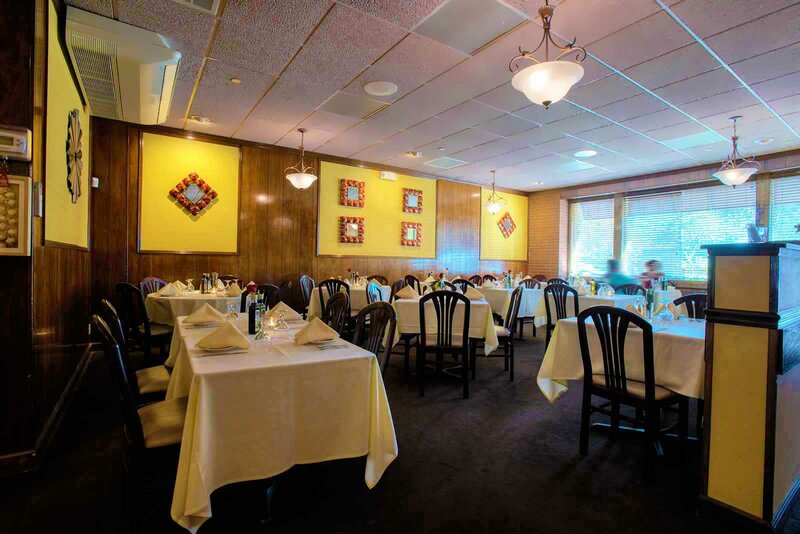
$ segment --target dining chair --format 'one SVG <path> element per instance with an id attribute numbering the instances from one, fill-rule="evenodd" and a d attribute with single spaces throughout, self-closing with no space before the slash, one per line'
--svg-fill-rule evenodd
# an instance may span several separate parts
<path id="1" fill-rule="evenodd" d="M 367 303 L 368 305 L 373 303 L 378 302 L 383 300 L 382 296 L 381 286 L 376 281 L 372 281 L 367 284 L 365 291 Z"/>
<path id="2" fill-rule="evenodd" d="M 241 280 L 238 276 L 227 274 L 223 275 L 218 275 L 218 280 L 220 280 L 227 285 L 228 284 L 232 282 L 240 283 L 242 281 Z"/>
<path id="3" fill-rule="evenodd" d="M 537 274 L 532 276 L 532 279 L 539 282 L 545 282 L 547 281 L 547 277 L 545 275 L 541 274 Z"/>
<path id="4" fill-rule="evenodd" d="M 518 339 L 523 340 L 524 326 L 526 324 L 532 324 L 532 332 L 534 339 L 536 336 L 536 332 L 535 317 L 518 317 L 515 328 L 518 332 Z M 525 289 L 539 289 L 541 285 L 540 281 L 531 278 L 523 280 L 519 283 L 519 287 L 523 287 Z"/>
<path id="5" fill-rule="evenodd" d="M 624 284 L 617 286 L 613 286 L 616 294 L 629 295 L 637 295 L 646 296 L 646 289 L 642 286 L 638 284 L 630 283 L 628 284 Z"/>
<path id="6" fill-rule="evenodd" d="M 394 302 L 396 298 L 396 293 L 408 285 L 404 279 L 399 279 L 393 283 L 392 282 L 389 302 Z"/>
<path id="7" fill-rule="evenodd" d="M 264 303 L 270 310 L 282 300 L 283 291 L 278 286 L 271 284 L 260 284 L 256 286 L 256 294 L 263 294 Z M 241 296 L 240 313 L 247 313 L 249 291 L 245 290 Z"/>
<path id="8" fill-rule="evenodd" d="M 377 275 L 373 274 L 366 279 L 369 281 L 375 281 L 381 285 L 387 286 L 389 283 L 388 278 L 382 275 Z"/>
<path id="9" fill-rule="evenodd" d="M 540 281 L 532 279 L 526 279 L 520 281 L 519 286 L 529 289 L 538 289 L 540 286 Z"/>
<path id="10" fill-rule="evenodd" d="M 588 445 L 591 415 L 596 412 L 610 417 L 612 435 L 619 431 L 619 421 L 623 420 L 637 426 L 644 426 L 644 434 L 648 443 L 646 478 L 652 478 L 656 457 L 662 455 L 660 436 L 677 429 L 683 450 L 686 446 L 688 430 L 688 398 L 656 384 L 654 364 L 653 327 L 646 319 L 624 309 L 607 306 L 592 306 L 577 315 L 577 320 L 580 349 L 584 372 L 579 453 L 585 457 L 588 453 Z M 628 378 L 625 366 L 630 364 L 630 356 L 626 356 L 626 336 L 630 326 L 638 328 L 641 332 L 643 381 Z M 586 327 L 587 318 L 591 320 L 602 356 L 595 361 L 602 362 L 602 368 L 594 369 Z M 661 428 L 661 411 L 677 405 L 678 423 L 667 428 Z M 620 413 L 620 405 L 631 406 L 644 415 L 644 420 L 629 417 Z M 597 406 L 591 403 L 594 395 L 607 401 Z"/>
<path id="11" fill-rule="evenodd" d="M 568 297 L 572 294 L 574 311 L 575 314 L 579 313 L 578 292 L 573 288 L 565 284 L 556 283 L 547 285 L 544 289 L 542 298 L 544 299 L 547 319 L 546 331 L 545 350 L 548 346 L 550 341 L 551 335 L 557 321 L 569 317 L 568 306 Z M 551 312 L 551 304 L 555 308 Z M 555 318 L 555 322 L 551 319 Z"/>
<path id="12" fill-rule="evenodd" d="M 468 287 L 475 287 L 475 284 L 469 280 L 462 278 L 457 278 L 452 281 L 452 284 L 458 288 L 462 293 L 466 292 Z"/>
<path id="13" fill-rule="evenodd" d="M 322 312 L 322 320 L 343 337 L 347 332 L 347 323 L 351 316 L 350 307 L 350 300 L 349 293 L 340 291 L 332 294 Z"/>
<path id="14" fill-rule="evenodd" d="M 119 347 L 121 356 L 126 364 L 126 369 L 129 373 L 128 380 L 131 385 L 135 400 L 140 405 L 149 400 L 158 400 L 163 399 L 168 387 L 170 376 L 168 369 L 163 365 L 148 367 L 134 371 L 132 366 L 121 320 L 116 309 L 108 299 L 101 299 L 101 309 L 102 315 Z M 153 397 L 161 397 L 159 399 Z"/>
<path id="15" fill-rule="evenodd" d="M 410 286 L 417 291 L 418 294 L 421 295 L 423 294 L 423 286 L 420 280 L 413 275 L 409 274 L 404 277 L 406 284 Z"/>
<path id="16" fill-rule="evenodd" d="M 310 302 L 311 294 L 316 285 L 314 279 L 308 275 L 304 274 L 299 277 L 299 285 L 302 302 L 303 311 L 302 314 L 304 318 L 307 316 L 307 309 Z"/>
<path id="17" fill-rule="evenodd" d="M 150 276 L 143 279 L 140 283 L 139 287 L 142 292 L 144 297 L 152 293 L 156 292 L 163 287 L 167 285 L 167 282 L 157 277 Z"/>
<path id="18" fill-rule="evenodd" d="M 350 286 L 346 283 L 340 280 L 331 278 L 324 280 L 318 284 L 317 289 L 319 298 L 320 308 L 323 315 L 328 301 L 335 293 L 344 292 L 350 297 Z"/>
<path id="19" fill-rule="evenodd" d="M 674 300 L 673 303 L 676 307 L 682 305 L 686 306 L 688 317 L 694 319 L 701 319 L 705 318 L 705 311 L 707 307 L 707 294 L 699 293 L 690 294 L 684 295 Z"/>
<path id="20" fill-rule="evenodd" d="M 482 282 L 490 281 L 495 282 L 497 281 L 496 277 L 490 274 L 484 274 L 482 278 Z"/>
<path id="21" fill-rule="evenodd" d="M 433 353 L 436 359 L 434 365 L 437 373 L 451 374 L 452 369 L 460 368 L 460 376 L 462 384 L 462 394 L 464 399 L 469 398 L 469 368 L 473 346 L 469 341 L 470 301 L 466 296 L 454 291 L 433 291 L 421 297 L 419 304 L 419 316 L 420 334 L 416 354 L 416 365 L 419 397 L 423 397 L 425 390 L 425 372 L 428 362 L 427 357 L 428 353 Z M 435 317 L 435 331 L 430 330 L 431 326 L 426 322 L 426 305 L 431 302 Z M 460 360 L 460 365 L 446 365 L 443 357 L 446 353 Z M 461 324 L 456 324 L 456 311 L 459 303 L 463 303 L 463 312 Z"/>
<path id="22" fill-rule="evenodd" d="M 482 284 L 483 280 L 483 276 L 477 274 L 472 276 L 468 279 L 473 285 L 478 285 Z"/>
<path id="23" fill-rule="evenodd" d="M 409 364 L 411 348 L 416 342 L 420 334 L 412 333 L 400 333 L 400 343 L 402 344 L 404 359 L 404 377 L 407 381 L 410 375 L 410 366 Z M 394 303 L 396 300 L 396 293 L 408 285 L 406 282 L 405 277 L 397 280 L 392 284 L 389 303 Z"/>
<path id="24" fill-rule="evenodd" d="M 554 284 L 565 284 L 569 283 L 565 279 L 556 277 L 548 280 L 547 281 L 547 285 Z"/>
<path id="25" fill-rule="evenodd" d="M 522 298 L 523 290 L 523 286 L 519 286 L 512 291 L 507 312 L 502 325 L 495 325 L 496 332 L 499 344 L 503 349 L 503 353 L 486 355 L 486 357 L 495 358 L 500 357 L 504 358 L 504 369 L 510 373 L 510 381 L 514 381 L 514 358 L 515 354 L 514 339 L 514 328 L 517 322 L 520 305 Z M 473 381 L 476 377 L 477 353 L 474 349 L 472 352 L 471 371 Z M 476 346 L 480 346 L 484 342 L 475 342 Z"/>
<path id="26" fill-rule="evenodd" d="M 162 356 L 166 356 L 165 348 L 169 345 L 173 330 L 172 326 L 156 323 L 151 323 L 148 317 L 141 290 L 132 284 L 125 282 L 121 282 L 116 285 L 116 293 L 119 304 L 127 341 L 130 346 L 143 349 L 144 355 L 144 362 L 151 363 L 151 350 L 152 346 L 158 346 Z"/>
<path id="27" fill-rule="evenodd" d="M 397 320 L 396 313 L 392 305 L 386 302 L 376 301 L 361 309 L 357 315 L 353 341 L 354 344 L 375 354 L 378 359 L 382 375 L 384 374 L 388 364 L 395 333 Z"/>
<path id="28" fill-rule="evenodd" d="M 442 280 L 443 285 L 446 289 L 447 290 L 453 291 L 457 291 L 457 286 L 452 283 L 448 281 L 444 280 L 443 282 Z"/>

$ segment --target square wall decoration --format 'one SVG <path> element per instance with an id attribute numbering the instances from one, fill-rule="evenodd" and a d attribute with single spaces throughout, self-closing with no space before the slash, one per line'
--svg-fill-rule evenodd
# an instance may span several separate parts
<path id="1" fill-rule="evenodd" d="M 354 243 L 356 244 L 364 242 L 364 217 L 351 217 L 341 216 L 339 219 L 339 243 Z"/>
<path id="2" fill-rule="evenodd" d="M 403 211 L 407 213 L 422 213 L 423 201 L 423 195 L 421 190 L 403 188 Z"/>
<path id="3" fill-rule="evenodd" d="M 169 192 L 170 196 L 175 199 L 176 206 L 181 207 L 194 216 L 198 215 L 202 210 L 211 206 L 214 201 L 218 196 L 218 193 L 196 173 L 192 172 L 175 185 Z"/>
<path id="4" fill-rule="evenodd" d="M 516 229 L 516 225 L 513 220 L 509 212 L 506 212 L 505 214 L 497 223 L 498 226 L 503 235 L 506 239 L 510 237 Z"/>
<path id="5" fill-rule="evenodd" d="M 352 207 L 365 207 L 365 182 L 361 181 L 342 179 L 340 182 L 340 205 Z"/>
<path id="6" fill-rule="evenodd" d="M 401 246 L 422 247 L 422 223 L 401 222 L 401 227 L 402 231 L 401 236 Z"/>

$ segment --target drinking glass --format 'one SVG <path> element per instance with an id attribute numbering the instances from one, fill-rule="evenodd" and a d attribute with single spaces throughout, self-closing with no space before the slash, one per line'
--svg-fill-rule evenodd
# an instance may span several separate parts
<path id="1" fill-rule="evenodd" d="M 286 311 L 282 310 L 277 311 L 278 316 L 278 320 L 275 327 L 276 331 L 283 333 L 288 330 L 289 330 L 289 326 L 287 322 L 284 317 Z"/>
<path id="2" fill-rule="evenodd" d="M 186 280 L 187 284 L 187 292 L 191 292 L 195 290 L 194 286 L 193 285 L 193 279 L 191 278 L 189 278 Z"/>
<path id="3" fill-rule="evenodd" d="M 233 322 L 238 323 L 239 316 L 237 304 L 236 302 L 228 301 L 226 304 L 227 315 L 227 319 Z"/>

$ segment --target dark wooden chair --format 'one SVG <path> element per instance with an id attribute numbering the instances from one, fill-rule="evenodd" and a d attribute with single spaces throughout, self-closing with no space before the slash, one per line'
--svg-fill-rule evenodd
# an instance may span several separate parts
<path id="1" fill-rule="evenodd" d="M 547 281 L 547 277 L 545 275 L 541 274 L 537 274 L 532 276 L 532 279 L 539 282 L 545 282 Z"/>
<path id="2" fill-rule="evenodd" d="M 389 302 L 394 302 L 396 297 L 396 293 L 408 285 L 404 279 L 400 279 L 391 284 L 391 290 Z"/>
<path id="3" fill-rule="evenodd" d="M 547 285 L 554 284 L 567 284 L 567 280 L 560 278 L 556 277 L 548 280 L 547 281 Z"/>
<path id="4" fill-rule="evenodd" d="M 450 282 L 445 280 L 444 282 L 443 280 L 443 284 L 446 289 L 446 290 L 455 291 L 458 289 L 456 285 Z"/>
<path id="5" fill-rule="evenodd" d="M 282 291 L 278 286 L 271 284 L 258 284 L 255 292 L 263 295 L 264 302 L 268 308 L 272 308 L 282 300 Z M 247 311 L 248 290 L 242 293 L 240 311 L 243 313 Z"/>
<path id="6" fill-rule="evenodd" d="M 466 279 L 461 278 L 457 278 L 452 281 L 452 284 L 458 288 L 462 293 L 466 292 L 468 287 L 475 287 L 475 284 L 470 281 Z"/>
<path id="7" fill-rule="evenodd" d="M 218 280 L 220 280 L 227 285 L 230 283 L 234 282 L 240 285 L 241 280 L 238 276 L 227 274 L 223 274 L 225 275 L 218 275 Z"/>
<path id="8" fill-rule="evenodd" d="M 166 349 L 169 345 L 173 330 L 172 326 L 156 323 L 151 323 L 147 315 L 143 296 L 141 290 L 132 284 L 126 282 L 122 282 L 116 285 L 116 292 L 128 346 L 142 349 L 144 353 L 144 361 L 148 363 L 152 362 L 151 351 L 152 346 L 158 346 L 162 356 L 166 356 Z"/>
<path id="9" fill-rule="evenodd" d="M 661 435 L 677 429 L 682 447 L 686 445 L 688 430 L 688 399 L 656 384 L 655 378 L 652 325 L 642 317 L 623 309 L 606 306 L 591 306 L 577 316 L 580 350 L 583 363 L 584 374 L 579 451 L 581 455 L 587 455 L 590 426 L 590 418 L 593 413 L 599 413 L 611 417 L 611 432 L 616 433 L 621 419 L 632 424 L 641 426 L 641 419 L 628 417 L 620 413 L 620 405 L 631 406 L 644 415 L 644 429 L 648 447 L 646 476 L 651 477 L 656 457 L 662 454 L 660 440 Z M 641 329 L 644 381 L 632 380 L 626 376 L 625 345 L 627 332 L 631 325 Z M 602 352 L 602 369 L 594 369 L 590 352 L 586 324 L 590 318 Z M 678 413 L 678 423 L 668 428 L 661 429 L 661 411 L 676 405 Z M 602 405 L 592 405 L 593 395 L 606 400 Z"/>
<path id="10" fill-rule="evenodd" d="M 525 324 L 532 324 L 532 332 L 534 339 L 536 336 L 536 332 L 535 317 L 518 317 L 517 322 L 515 326 L 518 331 L 518 337 L 521 341 L 523 339 L 524 327 Z M 539 289 L 541 285 L 541 282 L 535 279 L 525 279 L 520 282 L 519 286 L 525 289 Z"/>
<path id="11" fill-rule="evenodd" d="M 629 284 L 623 284 L 618 286 L 614 286 L 615 293 L 619 294 L 628 295 L 639 295 L 646 296 L 646 289 L 642 286 L 638 284 L 631 283 Z"/>
<path id="12" fill-rule="evenodd" d="M 350 286 L 346 283 L 337 279 L 326 279 L 319 283 L 316 288 L 318 292 L 320 307 L 323 316 L 324 315 L 327 301 L 335 294 L 341 292 L 345 292 L 348 296 L 348 300 L 349 302 L 350 290 Z"/>
<path id="13" fill-rule="evenodd" d="M 304 318 L 307 316 L 307 310 L 311 297 L 311 293 L 316 286 L 315 280 L 308 275 L 304 274 L 299 278 L 299 283 L 300 293 L 303 303 L 303 308 L 304 310 L 302 314 Z"/>
<path id="14" fill-rule="evenodd" d="M 697 319 L 701 319 L 705 318 L 705 311 L 707 307 L 707 294 L 695 293 L 681 296 L 672 302 L 676 306 L 685 305 L 687 312 L 689 318 Z"/>
<path id="15" fill-rule="evenodd" d="M 389 283 L 388 278 L 382 275 L 377 275 L 373 274 L 366 279 L 369 281 L 375 281 L 381 285 L 387 286 Z"/>
<path id="16" fill-rule="evenodd" d="M 341 291 L 335 293 L 329 298 L 327 303 L 323 310 L 322 320 L 343 337 L 347 334 L 347 325 L 351 316 L 350 307 L 350 298 L 349 293 Z"/>
<path id="17" fill-rule="evenodd" d="M 530 289 L 538 289 L 541 285 L 540 281 L 532 279 L 526 279 L 520 281 L 519 286 Z"/>
<path id="18" fill-rule="evenodd" d="M 480 285 L 483 281 L 483 277 L 480 275 L 478 275 L 477 274 L 472 276 L 468 279 L 472 284 L 476 285 Z"/>
<path id="19" fill-rule="evenodd" d="M 425 374 L 428 353 L 433 353 L 436 359 L 434 363 L 437 372 L 452 371 L 456 367 L 460 368 L 460 376 L 462 384 L 462 394 L 464 399 L 469 398 L 469 364 L 472 358 L 471 354 L 473 347 L 469 339 L 470 309 L 470 301 L 466 296 L 454 291 L 432 291 L 422 297 L 419 302 L 420 326 L 420 336 L 417 344 L 416 363 L 419 396 L 424 396 L 425 388 Z M 426 321 L 426 305 L 430 301 L 432 305 L 436 320 L 436 331 L 429 333 Z M 460 365 L 454 366 L 448 365 L 446 371 L 444 357 L 445 353 L 460 359 Z M 463 315 L 461 324 L 456 324 L 455 312 L 459 302 L 463 304 Z"/>
<path id="20" fill-rule="evenodd" d="M 367 303 L 368 305 L 373 303 L 382 301 L 383 296 L 381 291 L 381 287 L 376 281 L 370 281 L 365 290 Z"/>
<path id="21" fill-rule="evenodd" d="M 353 343 L 358 346 L 375 354 L 378 359 L 382 374 L 384 374 L 388 363 L 394 338 L 397 320 L 396 313 L 392 305 L 386 302 L 376 301 L 361 309 L 357 315 Z"/>
<path id="22" fill-rule="evenodd" d="M 167 285 L 167 282 L 157 277 L 146 277 L 141 281 L 139 286 L 142 293 L 144 297 L 152 293 L 156 292 L 163 287 Z"/>
<path id="23" fill-rule="evenodd" d="M 482 282 L 490 281 L 495 282 L 497 281 L 497 278 L 490 274 L 484 274 L 482 278 Z"/>
<path id="24" fill-rule="evenodd" d="M 579 313 L 578 294 L 577 290 L 565 284 L 558 283 L 546 285 L 542 297 L 545 301 L 547 324 L 545 348 L 548 347 L 552 332 L 557 321 L 569 317 L 568 300 L 569 295 L 572 295 L 575 314 Z M 555 309 L 551 310 L 552 305 Z"/>
<path id="25" fill-rule="evenodd" d="M 514 381 L 514 358 L 515 354 L 514 339 L 514 328 L 517 322 L 520 305 L 522 298 L 523 288 L 519 286 L 512 291 L 507 312 L 502 325 L 494 325 L 500 345 L 503 349 L 503 354 L 491 354 L 486 356 L 491 358 L 498 357 L 504 358 L 505 370 L 510 371 L 510 381 Z M 476 366 L 477 362 L 476 351 L 472 351 L 471 371 L 473 381 L 476 377 Z M 483 342 L 477 342 L 479 346 Z"/>
<path id="26" fill-rule="evenodd" d="M 418 278 L 413 275 L 408 274 L 404 278 L 406 285 L 410 286 L 417 291 L 418 294 L 421 295 L 423 294 L 423 286 L 421 282 Z"/>

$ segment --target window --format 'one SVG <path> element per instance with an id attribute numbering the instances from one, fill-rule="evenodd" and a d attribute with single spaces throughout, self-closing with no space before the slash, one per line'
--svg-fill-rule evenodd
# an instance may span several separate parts
<path id="1" fill-rule="evenodd" d="M 603 199 L 574 202 L 570 204 L 569 219 L 570 242 L 569 259 L 569 274 L 574 275 L 589 275 L 598 276 L 606 272 L 606 263 L 613 255 L 614 213 L 614 198 L 605 198 Z"/>
<path id="2" fill-rule="evenodd" d="M 659 260 L 667 278 L 686 280 L 707 280 L 707 253 L 699 247 L 704 244 L 748 242 L 747 224 L 756 222 L 756 191 L 755 180 L 733 188 L 725 185 L 696 188 L 662 193 L 627 196 L 624 200 L 624 211 L 622 229 L 622 253 L 623 267 L 628 274 L 636 275 L 644 270 L 644 262 L 652 259 Z"/>
<path id="3" fill-rule="evenodd" d="M 781 178 L 771 180 L 770 189 L 769 233 L 771 240 L 800 240 L 800 230 L 797 225 L 800 225 L 800 176 Z"/>

